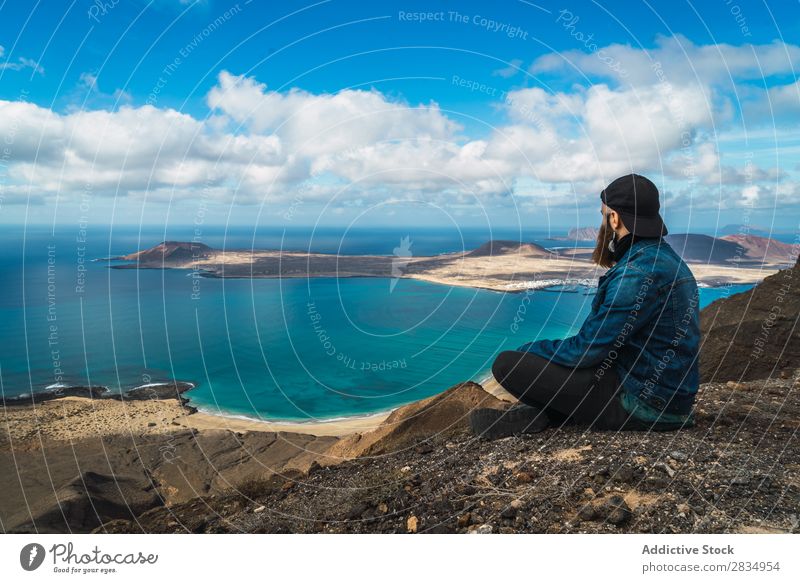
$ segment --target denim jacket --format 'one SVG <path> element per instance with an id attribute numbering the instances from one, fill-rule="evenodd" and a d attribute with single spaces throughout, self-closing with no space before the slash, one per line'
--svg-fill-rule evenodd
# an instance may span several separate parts
<path id="1" fill-rule="evenodd" d="M 591 312 L 576 335 L 562 340 L 541 340 L 523 345 L 518 350 L 531 352 L 562 365 L 575 368 L 596 367 L 598 378 L 614 369 L 621 384 L 620 399 L 624 407 L 636 417 L 649 421 L 678 422 L 683 419 L 693 424 L 692 410 L 699 383 L 698 353 L 700 344 L 698 291 L 696 282 L 687 265 L 662 238 L 635 240 L 626 254 L 599 279 L 597 292 L 592 303 Z"/>

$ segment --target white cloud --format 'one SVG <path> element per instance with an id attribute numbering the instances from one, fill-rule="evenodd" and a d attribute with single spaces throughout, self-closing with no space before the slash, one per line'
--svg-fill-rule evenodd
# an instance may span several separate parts
<path id="1" fill-rule="evenodd" d="M 10 202 L 29 191 L 41 196 L 77 196 L 89 186 L 94 194 L 153 200 L 190 199 L 246 203 L 282 203 L 299 196 L 305 201 L 355 207 L 376 202 L 414 199 L 453 205 L 474 203 L 476 199 L 506 205 L 522 184 L 526 200 L 546 197 L 549 205 L 570 204 L 596 198 L 596 193 L 616 176 L 636 171 L 708 187 L 722 183 L 740 186 L 728 194 L 737 205 L 746 186 L 764 187 L 763 182 L 787 180 L 781 172 L 752 167 L 745 176 L 741 169 L 722 162 L 714 136 L 719 123 L 729 121 L 731 113 L 708 85 L 693 83 L 663 83 L 613 87 L 603 83 L 552 94 L 538 87 L 511 91 L 502 106 L 507 122 L 480 139 L 472 139 L 434 103 L 414 105 L 376 91 L 352 90 L 318 94 L 296 89 L 278 93 L 252 78 L 221 72 L 206 98 L 210 116 L 201 119 L 170 109 L 124 104 L 111 110 L 91 109 L 58 113 L 31 103 L 0 101 L 0 136 L 11 136 L 7 191 L 18 193 Z M 92 95 L 103 94 L 93 73 L 81 75 L 82 87 Z M 763 199 L 761 191 L 749 190 L 747 196 Z M 791 201 L 795 190 L 776 199 Z M 748 70 L 743 59 L 738 68 Z"/>
<path id="2" fill-rule="evenodd" d="M 514 161 L 520 172 L 546 182 L 586 182 L 593 188 L 600 188 L 616 176 L 633 171 L 658 171 L 676 155 L 690 153 L 693 159 L 703 157 L 693 151 L 698 147 L 697 133 L 712 126 L 712 114 L 706 95 L 702 90 L 690 88 L 674 88 L 667 93 L 657 86 L 634 89 L 612 89 L 603 84 L 576 93 L 551 95 L 540 89 L 526 89 L 510 93 L 508 103 L 509 117 L 514 123 L 495 132 L 487 149 L 487 154 L 497 161 Z M 706 158 L 696 171 L 702 174 L 713 171 Z"/>
<path id="3" fill-rule="evenodd" d="M 208 132 L 203 122 L 173 110 L 145 106 L 137 108 L 123 106 L 117 111 L 82 111 L 61 115 L 31 103 L 0 101 L 0 135 L 9 136 L 9 177 L 15 184 L 28 184 L 38 191 L 67 194 L 82 192 L 89 183 L 96 194 L 126 194 L 131 191 L 162 188 L 230 184 L 263 167 L 279 167 L 283 163 L 279 140 L 273 136 L 246 136 Z"/>
<path id="4" fill-rule="evenodd" d="M 768 95 L 771 111 L 778 113 L 796 113 L 800 112 L 800 80 L 790 84 L 771 87 L 768 91 Z"/>
<path id="5" fill-rule="evenodd" d="M 366 189 L 384 194 L 393 188 L 433 193 L 447 188 L 489 190 L 487 182 L 473 184 L 471 179 L 486 180 L 493 170 L 487 166 L 480 172 L 479 147 L 458 145 L 458 124 L 443 115 L 435 104 L 416 107 L 389 99 L 375 91 L 344 91 L 334 94 L 316 95 L 295 90 L 287 93 L 271 92 L 254 80 L 221 73 L 218 85 L 207 96 L 213 115 L 204 121 L 174 110 L 124 105 L 115 111 L 89 110 L 60 114 L 31 103 L 0 101 L 0 135 L 11 135 L 9 177 L 14 184 L 32 186 L 38 193 L 68 195 L 82 192 L 89 183 L 94 194 L 144 196 L 148 191 L 159 201 L 168 196 L 195 198 L 202 189 L 211 199 L 259 202 L 265 198 L 289 199 L 300 186 L 306 195 L 322 196 L 333 191 L 304 182 L 323 180 L 355 183 L 348 193 L 361 197 Z M 83 74 L 80 82 L 92 92 L 99 91 L 95 75 Z"/>
<path id="6" fill-rule="evenodd" d="M 492 74 L 494 76 L 498 76 L 507 79 L 515 76 L 522 70 L 522 66 L 524 62 L 522 59 L 512 59 L 507 66 L 493 71 Z"/>
<path id="7" fill-rule="evenodd" d="M 35 61 L 31 59 L 23 57 L 18 57 L 16 61 L 7 60 L 3 62 L 0 62 L 0 71 L 7 70 L 19 71 L 28 68 L 33 69 L 35 73 L 42 75 L 44 74 L 44 69 Z M 0 44 L 0 59 L 5 58 L 5 48 Z"/>
<path id="8" fill-rule="evenodd" d="M 121 89 L 116 89 L 111 93 L 106 93 L 101 89 L 98 77 L 94 73 L 88 72 L 84 72 L 79 75 L 79 80 L 73 92 L 66 94 L 70 104 L 67 108 L 71 111 L 77 111 L 81 109 L 98 108 L 115 108 L 122 104 L 132 103 L 133 99 L 129 93 Z"/>
<path id="9" fill-rule="evenodd" d="M 289 144 L 292 151 L 304 155 L 316 156 L 340 152 L 345 149 L 371 144 L 383 140 L 426 139 L 451 139 L 460 128 L 457 124 L 442 114 L 436 104 L 414 107 L 404 103 L 390 101 L 378 91 L 345 90 L 332 94 L 313 94 L 297 89 L 284 93 L 268 90 L 266 86 L 250 78 L 236 76 L 224 71 L 219 76 L 219 84 L 210 91 L 207 100 L 209 107 L 222 113 L 252 132 L 273 133 Z"/>
<path id="10" fill-rule="evenodd" d="M 656 39 L 655 48 L 649 49 L 633 47 L 629 45 L 613 44 L 601 48 L 604 54 L 621 64 L 624 75 L 617 69 L 610 67 L 594 53 L 573 50 L 545 55 L 535 60 L 531 67 L 532 73 L 573 73 L 577 75 L 597 76 L 613 78 L 623 84 L 640 85 L 656 83 L 660 81 L 653 63 L 658 63 L 666 79 L 673 84 L 699 83 L 707 85 L 725 84 L 730 85 L 731 81 L 757 80 L 776 75 L 796 73 L 797 65 L 800 61 L 800 46 L 775 41 L 768 44 L 757 45 L 745 44 L 737 46 L 723 43 L 719 44 L 697 45 L 682 35 L 668 36 L 659 35 Z"/>
<path id="11" fill-rule="evenodd" d="M 80 74 L 79 80 L 80 84 L 87 89 L 92 90 L 97 90 L 97 77 L 91 73 L 85 72 Z"/>

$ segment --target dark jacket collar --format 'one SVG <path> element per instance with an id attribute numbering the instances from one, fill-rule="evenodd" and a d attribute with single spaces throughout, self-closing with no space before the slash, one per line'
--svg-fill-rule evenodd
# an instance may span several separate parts
<path id="1" fill-rule="evenodd" d="M 628 233 L 628 234 L 618 240 L 615 241 L 614 246 L 614 250 L 612 254 L 615 264 L 619 262 L 628 250 L 633 242 L 636 240 L 636 236 L 632 233 Z"/>
<path id="2" fill-rule="evenodd" d="M 614 261 L 619 262 L 626 254 L 631 247 L 636 243 L 649 241 L 651 245 L 659 242 L 664 243 L 662 237 L 645 237 L 634 235 L 633 233 L 629 233 L 616 242 L 614 254 Z"/>
<path id="3" fill-rule="evenodd" d="M 614 270 L 621 265 L 623 265 L 636 256 L 641 251 L 648 247 L 655 245 L 666 245 L 666 242 L 661 237 L 649 238 L 636 237 L 630 234 L 617 241 L 617 249 L 614 254 L 619 257 L 609 271 Z M 618 246 L 623 244 L 623 248 Z"/>

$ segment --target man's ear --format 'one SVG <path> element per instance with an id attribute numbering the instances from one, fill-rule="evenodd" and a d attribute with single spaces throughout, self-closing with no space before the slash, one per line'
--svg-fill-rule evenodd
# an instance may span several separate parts
<path id="1" fill-rule="evenodd" d="M 618 214 L 615 210 L 610 210 L 609 215 L 609 224 L 613 230 L 618 230 L 620 223 L 620 219 Z"/>

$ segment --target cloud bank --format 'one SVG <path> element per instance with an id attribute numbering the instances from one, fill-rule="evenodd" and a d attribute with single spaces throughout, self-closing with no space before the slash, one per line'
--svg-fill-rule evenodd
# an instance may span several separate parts
<path id="1" fill-rule="evenodd" d="M 719 150 L 719 134 L 741 126 L 749 114 L 763 127 L 800 109 L 798 82 L 763 84 L 765 77 L 791 75 L 800 57 L 800 47 L 776 42 L 761 46 L 695 45 L 681 37 L 661 37 L 650 51 L 617 44 L 602 49 L 624 65 L 624 77 L 590 53 L 575 51 L 539 57 L 528 68 L 536 77 L 575 75 L 579 81 L 566 92 L 530 87 L 510 91 L 500 105 L 505 122 L 470 138 L 458 113 L 444 112 L 436 102 L 413 104 L 374 90 L 345 90 L 317 95 L 297 88 L 278 93 L 254 78 L 221 71 L 206 97 L 207 117 L 199 118 L 168 108 L 132 105 L 129 95 L 118 91 L 115 108 L 58 112 L 22 101 L 0 101 L 0 131 L 6 147 L 1 169 L 4 203 L 69 199 L 83 193 L 164 201 L 193 200 L 201 196 L 220 203 L 277 205 L 301 196 L 304 200 L 337 206 L 358 206 L 386 200 L 421 200 L 443 204 L 527 204 L 572 205 L 596 198 L 596 192 L 616 176 L 635 171 L 685 185 L 672 194 L 700 206 L 732 207 L 743 205 L 766 207 L 797 204 L 798 188 L 783 170 L 726 160 Z M 95 75 L 85 74 L 80 80 L 88 89 L 97 91 Z"/>

